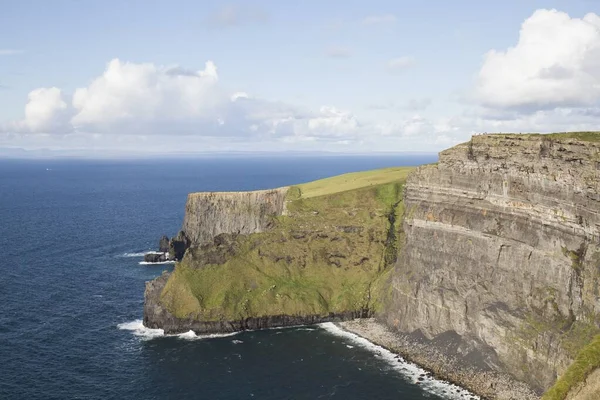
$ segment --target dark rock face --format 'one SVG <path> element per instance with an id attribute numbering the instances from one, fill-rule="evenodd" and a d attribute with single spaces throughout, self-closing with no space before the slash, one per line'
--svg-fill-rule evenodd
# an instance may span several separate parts
<path id="1" fill-rule="evenodd" d="M 166 253 L 149 253 L 144 256 L 144 262 L 153 263 L 164 262 L 168 260 Z"/>
<path id="2" fill-rule="evenodd" d="M 164 272 L 161 276 L 152 281 L 146 282 L 144 310 L 144 325 L 149 328 L 156 328 L 163 329 L 166 334 L 174 334 L 183 333 L 191 330 L 198 334 L 222 333 L 290 326 L 308 325 L 326 322 L 335 322 L 370 317 L 366 312 L 350 312 L 326 315 L 307 315 L 299 316 L 283 315 L 269 316 L 232 321 L 200 321 L 196 319 L 180 319 L 175 317 L 160 304 L 160 295 L 169 277 L 170 273 Z"/>
<path id="3" fill-rule="evenodd" d="M 168 247 L 168 251 L 170 258 L 174 260 L 178 260 L 178 261 L 182 259 L 186 251 L 190 246 L 190 241 L 187 236 L 182 230 L 177 235 L 170 240 Z"/>
<path id="4" fill-rule="evenodd" d="M 166 253 L 170 252 L 169 251 L 170 243 L 169 237 L 165 235 L 163 236 L 162 236 L 159 242 L 159 252 Z"/>
<path id="5" fill-rule="evenodd" d="M 239 242 L 236 240 L 237 234 L 229 234 L 223 233 L 218 235 L 214 238 L 212 243 L 208 243 L 198 247 L 193 247 L 189 249 L 188 254 L 194 262 L 195 267 L 201 267 L 205 265 L 222 265 L 229 259 L 237 254 L 239 250 Z"/>
<path id="6" fill-rule="evenodd" d="M 155 263 L 169 261 L 180 261 L 183 257 L 186 251 L 190 246 L 190 241 L 184 232 L 180 231 L 176 236 L 170 239 L 165 235 L 160 238 L 158 252 L 147 253 L 144 257 L 144 262 Z"/>

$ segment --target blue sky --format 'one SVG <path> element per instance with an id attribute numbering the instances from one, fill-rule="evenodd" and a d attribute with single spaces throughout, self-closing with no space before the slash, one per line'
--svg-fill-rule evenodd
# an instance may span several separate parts
<path id="1" fill-rule="evenodd" d="M 600 93 L 600 23 L 600 2 L 589 0 L 559 1 L 514 0 L 501 2 L 467 1 L 263 1 L 231 2 L 209 1 L 4 1 L 0 3 L 0 148 L 47 149 L 99 155 L 165 152 L 246 150 L 251 151 L 322 150 L 340 152 L 401 151 L 436 151 L 467 139 L 473 133 L 483 131 L 553 131 L 591 129 L 599 122 L 594 117 Z M 207 74 L 206 63 L 214 64 L 216 72 Z M 590 92 L 580 98 L 575 94 L 583 89 Z M 496 57 L 487 56 L 494 49 Z"/>

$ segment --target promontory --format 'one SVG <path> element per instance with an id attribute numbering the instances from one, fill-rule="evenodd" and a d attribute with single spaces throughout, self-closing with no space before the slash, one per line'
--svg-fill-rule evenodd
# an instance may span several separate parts
<path id="1" fill-rule="evenodd" d="M 347 174 L 303 184 L 262 191 L 193 193 L 188 196 L 183 227 L 176 239 L 185 245 L 175 269 L 146 284 L 144 325 L 171 333 L 185 332 L 212 333 L 336 321 L 345 328 L 381 344 L 429 369 L 439 377 L 457 382 L 487 399 L 600 400 L 600 133 L 580 132 L 555 134 L 490 134 L 473 136 L 470 141 L 441 152 L 437 163 L 413 168 L 401 167 Z"/>

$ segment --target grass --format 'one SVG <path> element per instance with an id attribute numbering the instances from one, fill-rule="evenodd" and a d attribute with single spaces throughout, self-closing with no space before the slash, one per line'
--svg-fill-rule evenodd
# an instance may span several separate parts
<path id="1" fill-rule="evenodd" d="M 403 183 L 410 168 L 388 168 L 388 169 L 349 174 L 292 187 L 288 194 L 288 215 L 276 218 L 272 229 L 266 232 L 235 237 L 235 251 L 220 265 L 204 263 L 211 248 L 196 248 L 177 266 L 171 275 L 161 295 L 161 302 L 178 318 L 196 318 L 204 320 L 232 320 L 271 315 L 325 315 L 350 311 L 376 310 L 381 304 L 379 297 L 384 291 L 384 282 L 392 268 L 401 238 L 402 193 Z"/>
<path id="2" fill-rule="evenodd" d="M 414 169 L 413 167 L 394 167 L 368 171 L 349 173 L 294 186 L 299 190 L 299 195 L 304 198 L 308 198 L 322 196 L 369 186 L 384 184 L 392 182 L 404 181 L 410 171 Z"/>
<path id="3" fill-rule="evenodd" d="M 549 390 L 543 395 L 542 400 L 564 400 L 570 391 L 585 381 L 588 375 L 593 372 L 596 368 L 600 368 L 600 335 L 596 335 L 590 343 L 580 350 L 574 361 L 565 372 Z"/>

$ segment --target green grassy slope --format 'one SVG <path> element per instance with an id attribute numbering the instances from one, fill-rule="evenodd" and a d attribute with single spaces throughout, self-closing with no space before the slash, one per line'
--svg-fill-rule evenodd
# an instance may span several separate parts
<path id="1" fill-rule="evenodd" d="M 543 395 L 542 400 L 564 400 L 567 396 L 569 391 L 585 381 L 588 375 L 598 368 L 600 368 L 600 335 L 596 335 L 592 341 L 580 350 L 574 361 L 565 372 L 549 390 Z"/>
<path id="2" fill-rule="evenodd" d="M 288 215 L 276 218 L 272 229 L 266 232 L 249 235 L 227 235 L 216 244 L 192 249 L 171 275 L 161 295 L 161 301 L 176 317 L 206 320 L 233 320 L 271 315 L 324 315 L 349 311 L 374 310 L 378 308 L 383 294 L 382 283 L 395 261 L 401 236 L 402 184 L 411 168 L 391 168 L 344 175 L 291 187 L 288 193 Z"/>
<path id="3" fill-rule="evenodd" d="M 305 199 L 313 197 L 317 197 L 370 186 L 400 181 L 404 181 L 409 173 L 412 169 L 411 167 L 394 167 L 382 169 L 349 173 L 294 186 L 297 190 L 294 195 L 297 198 L 301 197 Z"/>

